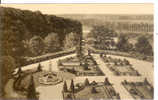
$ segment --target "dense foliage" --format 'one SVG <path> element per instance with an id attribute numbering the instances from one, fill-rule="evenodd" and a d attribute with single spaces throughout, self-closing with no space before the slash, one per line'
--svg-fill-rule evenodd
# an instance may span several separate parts
<path id="1" fill-rule="evenodd" d="M 91 43 L 93 43 L 93 47 L 96 49 L 105 50 L 117 50 L 123 52 L 132 52 L 136 54 L 141 54 L 142 56 L 142 54 L 146 56 L 152 56 L 153 54 L 153 48 L 151 43 L 150 43 L 151 38 L 153 38 L 152 35 L 146 34 L 148 35 L 136 34 L 133 33 L 129 34 L 122 33 L 118 34 L 113 30 L 109 28 L 105 27 L 107 26 L 99 25 L 101 26 L 94 26 L 88 35 L 88 38 L 92 40 L 90 41 L 95 41 Z M 117 41 L 113 41 L 116 39 L 117 39 Z M 114 47 L 116 48 L 111 48 Z M 132 39 L 132 43 L 131 41 Z M 94 39 L 91 39 L 92 38 Z"/>
<path id="2" fill-rule="evenodd" d="M 93 38 L 94 38 L 95 42 L 93 43 L 95 44 L 94 47 L 98 49 L 110 49 L 115 47 L 115 43 L 113 37 L 116 37 L 117 35 L 115 31 L 111 29 L 106 27 L 107 26 L 99 25 L 98 26 L 94 26 L 88 35 L 88 37 Z"/>
<path id="3" fill-rule="evenodd" d="M 46 45 L 45 51 L 46 53 L 53 52 L 60 50 L 61 48 L 59 43 L 60 43 L 59 37 L 57 33 L 50 33 L 49 35 L 45 37 L 44 41 Z"/>
<path id="4" fill-rule="evenodd" d="M 74 93 L 75 91 L 74 82 L 72 78 L 71 82 L 70 87 L 71 92 Z"/>
<path id="5" fill-rule="evenodd" d="M 52 38 L 52 37 L 57 40 L 51 40 L 50 39 L 46 42 L 51 41 L 49 42 L 54 41 L 56 42 L 52 45 L 56 44 L 54 48 L 57 48 L 65 46 L 64 41 L 67 34 L 72 33 L 77 34 L 81 34 L 82 32 L 82 27 L 80 22 L 73 20 L 69 19 L 65 19 L 61 17 L 59 17 L 52 15 L 45 15 L 43 14 L 39 11 L 34 12 L 26 10 L 21 10 L 12 8 L 8 8 L 0 7 L 2 13 L 0 13 L 1 19 L 1 25 L 0 29 L 2 33 L 1 34 L 2 36 L 0 40 L 2 41 L 2 55 L 8 55 L 6 54 L 13 56 L 24 56 L 24 54 L 28 55 L 28 51 L 24 46 L 30 41 L 32 37 L 37 36 L 43 39 L 44 39 L 46 36 L 48 40 L 49 34 L 57 34 L 50 37 Z"/>
<path id="6" fill-rule="evenodd" d="M 33 76 L 31 76 L 30 81 L 27 92 L 27 98 L 31 100 L 38 100 L 37 94 L 36 90 Z"/>
<path id="7" fill-rule="evenodd" d="M 46 52 L 53 52 L 59 50 L 61 50 L 61 47 L 71 47 L 74 46 L 71 42 L 69 46 L 67 42 L 65 43 L 68 39 L 68 37 L 73 37 L 69 36 L 65 36 L 69 34 L 69 33 L 80 34 L 82 33 L 82 27 L 80 23 L 80 22 L 74 20 L 66 19 L 52 15 L 45 15 L 43 14 L 39 11 L 34 12 L 26 10 L 22 10 L 11 8 L 0 7 L 0 8 L 2 12 L 0 13 L 1 19 L 1 28 L 0 26 L 1 35 L 0 40 L 2 44 L 1 46 L 2 50 L 1 55 L 9 55 L 16 59 L 16 63 L 21 61 L 22 56 L 36 56 L 42 54 Z M 35 41 L 39 39 L 41 41 Z M 46 49 L 45 47 L 41 46 L 46 46 Z M 76 35 L 71 35 L 74 36 Z"/>
<path id="8" fill-rule="evenodd" d="M 1 81 L 0 79 L 1 83 L 1 87 L 0 87 L 2 95 L 4 95 L 5 91 L 4 90 L 5 85 L 8 81 L 10 77 L 11 79 L 11 74 L 14 70 L 15 66 L 16 68 L 15 60 L 10 56 L 3 56 L 1 57 L 0 58 L 0 62 L 1 66 L 0 64 L 0 69 L 1 73 L 0 71 L 1 76 L 0 74 Z"/>
<path id="9" fill-rule="evenodd" d="M 123 51 L 127 52 L 131 50 L 132 50 L 133 47 L 132 44 L 130 44 L 126 35 L 122 34 L 119 36 L 119 39 L 117 44 L 117 48 L 121 51 Z"/>
<path id="10" fill-rule="evenodd" d="M 30 43 L 29 47 L 31 47 L 26 49 L 29 49 L 31 51 L 32 55 L 36 56 L 40 55 L 44 52 L 45 48 L 45 44 L 43 39 L 39 36 L 34 36 L 34 37 L 30 39 Z"/>
<path id="11" fill-rule="evenodd" d="M 103 38 L 103 39 L 107 37 L 107 36 L 110 37 L 108 36 L 113 37 L 117 35 L 115 31 L 111 29 L 106 27 L 106 26 L 101 25 L 99 26 L 93 26 L 93 27 L 89 35 L 89 37 L 93 37 L 97 39 L 99 39 Z"/>
<path id="12" fill-rule="evenodd" d="M 144 54 L 145 55 L 153 55 L 153 49 L 147 38 L 144 36 L 140 36 L 138 39 L 136 44 L 135 45 L 136 50 L 140 53 Z"/>
<path id="13" fill-rule="evenodd" d="M 66 81 L 64 81 L 63 90 L 63 92 L 68 92 L 68 90 Z"/>
<path id="14" fill-rule="evenodd" d="M 0 49 L 1 47 L 0 55 L 3 56 L 0 61 L 3 63 L 0 67 L 3 67 L 2 72 L 4 72 L 2 76 L 2 80 L 4 84 L 8 81 L 5 81 L 8 79 L 9 75 L 11 75 L 10 71 L 16 67 L 18 67 L 24 65 L 25 61 L 24 57 L 41 55 L 45 53 L 55 52 L 63 49 L 65 49 L 60 47 L 73 47 L 74 46 L 72 42 L 69 38 L 70 37 L 75 36 L 74 34 L 81 35 L 82 33 L 82 27 L 81 23 L 75 20 L 67 19 L 60 17 L 58 17 L 53 15 L 49 15 L 43 14 L 39 11 L 32 12 L 32 11 L 27 10 L 13 9 L 15 8 L 0 7 L 0 23 L 1 21 L 0 28 L 0 44 L 1 42 Z M 66 36 L 71 33 L 71 35 L 73 32 L 72 36 Z M 69 42 L 70 42 L 70 46 L 69 46 Z M 77 37 L 74 38 L 78 38 L 78 35 Z"/>

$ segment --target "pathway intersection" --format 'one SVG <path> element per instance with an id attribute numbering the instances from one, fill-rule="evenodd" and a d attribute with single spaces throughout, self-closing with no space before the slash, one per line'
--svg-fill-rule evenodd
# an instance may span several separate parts
<path id="1" fill-rule="evenodd" d="M 126 59 L 130 61 L 133 65 L 133 67 L 142 75 L 140 76 L 116 76 L 110 71 L 106 65 L 102 60 L 99 55 L 100 54 L 92 54 L 93 57 L 96 61 L 99 67 L 103 72 L 106 75 L 104 76 L 83 76 L 75 77 L 74 79 L 74 83 L 80 82 L 84 82 L 85 78 L 88 78 L 90 82 L 95 80 L 96 82 L 100 82 L 104 81 L 105 77 L 108 77 L 109 81 L 113 84 L 113 86 L 115 89 L 120 95 L 121 100 L 133 100 L 132 96 L 128 93 L 128 92 L 123 86 L 121 83 L 122 82 L 125 80 L 130 81 L 136 82 L 143 81 L 145 77 L 146 77 L 148 81 L 152 84 L 153 84 L 153 71 L 152 63 L 148 62 L 143 62 L 139 60 L 133 59 L 126 57 Z M 59 83 L 61 84 L 50 86 L 41 86 L 37 87 L 37 91 L 40 93 L 39 98 L 39 100 L 48 100 L 53 99 L 60 100 L 64 99 L 62 97 L 62 93 L 63 83 Z M 44 70 L 49 70 L 49 64 L 50 60 L 52 64 L 52 70 L 55 71 L 59 71 L 58 69 L 57 62 L 60 58 L 61 59 L 68 57 L 72 57 L 76 55 L 75 54 L 71 54 L 71 55 L 61 57 L 53 59 L 46 61 L 41 62 L 40 64 L 44 66 Z M 22 68 L 22 70 L 26 70 L 35 68 L 37 67 L 39 63 L 34 64 L 30 65 L 29 65 Z M 67 80 L 67 84 L 69 88 L 70 85 L 70 80 Z M 118 56 L 114 56 L 112 57 L 117 57 L 121 58 Z M 137 63 L 132 63 L 132 61 L 135 62 Z M 143 64 L 145 63 L 146 65 Z M 136 61 L 133 61 L 134 60 Z M 147 71 L 149 72 L 146 72 Z"/>

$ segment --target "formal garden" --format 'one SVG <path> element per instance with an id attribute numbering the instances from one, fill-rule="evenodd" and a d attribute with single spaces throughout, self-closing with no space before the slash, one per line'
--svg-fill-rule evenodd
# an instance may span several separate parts
<path id="1" fill-rule="evenodd" d="M 110 70 L 111 71 L 115 74 L 114 75 L 120 76 L 124 75 L 125 76 L 129 75 L 130 76 L 140 76 L 140 75 L 137 70 L 135 70 L 127 59 L 122 59 L 124 60 L 117 58 L 113 58 L 110 56 L 105 55 L 107 54 L 100 54 L 100 56 L 103 61 Z"/>
<path id="2" fill-rule="evenodd" d="M 67 72 L 71 73 L 77 76 L 102 76 L 105 74 L 99 69 L 98 65 L 94 59 L 89 52 L 88 55 L 86 55 L 80 59 L 78 57 L 74 56 L 75 57 L 70 57 L 63 59 L 59 59 L 57 63 L 58 63 L 58 68 L 61 70 L 59 71 Z"/>
<path id="3" fill-rule="evenodd" d="M 23 71 L 21 67 L 20 66 L 16 72 L 14 72 L 13 76 L 14 81 L 13 86 L 14 90 L 20 95 L 21 95 L 22 99 L 29 98 L 27 97 L 31 98 L 38 99 L 38 95 L 39 97 L 40 93 L 36 91 L 36 88 L 42 86 L 50 86 L 59 84 L 68 79 L 70 79 L 74 77 L 74 75 L 67 73 L 63 73 L 54 71 L 53 72 L 52 67 L 53 66 L 50 61 L 49 64 L 49 69 L 47 70 L 43 70 L 44 65 L 43 67 L 40 63 L 39 63 L 37 67 L 36 68 Z M 29 95 L 30 93 L 30 97 Z"/>
<path id="4" fill-rule="evenodd" d="M 3 18 L 2 23 L 8 27 L 1 27 L 0 29 L 4 30 L 2 40 L 1 38 L 2 46 L 2 56 L 0 60 L 2 73 L 0 100 L 10 99 L 20 100 L 24 99 L 29 100 L 64 100 L 68 99 L 72 100 L 83 99 L 85 100 L 94 99 L 153 99 L 154 81 L 153 74 L 154 76 L 153 57 L 153 35 L 140 32 L 142 34 L 134 33 L 130 34 L 118 33 L 116 29 L 106 22 L 107 25 L 102 25 L 96 18 L 91 24 L 87 34 L 85 32 L 85 25 L 89 23 L 89 21 L 83 23 L 77 20 L 62 17 L 58 17 L 55 15 L 43 14 L 39 11 L 33 11 L 10 8 L 0 7 L 4 14 L 1 14 Z M 145 78 L 145 80 L 140 82 L 140 80 Z M 110 16 L 112 19 L 116 19 L 114 17 Z M 70 81 L 70 88 L 68 85 Z M 101 17 L 101 23 L 103 20 Z M 6 25 L 5 22 L 9 22 Z"/>
<path id="5" fill-rule="evenodd" d="M 70 99 L 75 100 L 81 100 L 85 99 L 83 100 L 96 99 L 94 100 L 99 99 L 120 99 L 119 93 L 116 92 L 112 85 L 109 81 L 108 78 L 105 78 L 104 82 L 98 82 L 94 81 L 90 82 L 89 81 L 87 77 L 83 83 L 76 83 L 75 85 L 73 80 L 71 80 L 70 88 L 69 89 L 65 80 L 63 87 L 63 92 L 62 90 L 64 100 Z"/>
<path id="6" fill-rule="evenodd" d="M 145 79 L 143 82 L 130 82 L 126 81 L 126 80 L 122 82 L 122 84 L 125 88 L 130 94 L 134 99 L 150 99 L 148 100 L 153 99 L 154 93 L 153 94 L 154 91 L 152 85 L 148 82 L 146 78 Z"/>

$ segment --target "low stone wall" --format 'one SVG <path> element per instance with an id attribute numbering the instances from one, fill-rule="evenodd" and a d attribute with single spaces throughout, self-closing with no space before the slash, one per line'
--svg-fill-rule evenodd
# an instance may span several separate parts
<path id="1" fill-rule="evenodd" d="M 70 49 L 72 50 L 62 51 L 55 53 L 51 53 L 44 55 L 40 56 L 27 59 L 26 63 L 22 66 L 24 66 L 32 64 L 42 62 L 40 61 L 45 61 L 51 59 L 59 57 L 64 56 L 75 53 L 75 49 Z"/>

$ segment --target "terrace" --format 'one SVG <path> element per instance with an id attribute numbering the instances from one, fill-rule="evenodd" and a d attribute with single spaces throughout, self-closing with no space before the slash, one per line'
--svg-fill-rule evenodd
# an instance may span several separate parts
<path id="1" fill-rule="evenodd" d="M 138 71 L 135 70 L 132 66 L 128 60 L 124 59 L 122 60 L 118 58 L 113 58 L 110 56 L 108 56 L 104 54 L 100 54 L 100 58 L 101 57 L 103 61 L 107 66 L 110 70 L 111 71 L 115 74 L 113 75 L 121 76 L 119 75 L 123 76 L 121 75 L 128 76 L 126 75 L 133 76 L 140 76 L 140 73 L 139 75 Z"/>
<path id="2" fill-rule="evenodd" d="M 112 85 L 109 81 L 108 78 L 105 78 L 104 82 L 100 82 L 92 81 L 90 84 L 88 78 L 86 78 L 84 82 L 85 83 L 76 83 L 75 85 L 71 85 L 73 84 L 73 80 L 72 79 L 70 89 L 66 89 L 65 87 L 67 87 L 65 82 L 65 85 L 64 83 L 63 90 L 63 98 L 66 99 L 70 99 L 70 98 L 75 100 L 75 99 L 77 100 L 81 100 L 85 99 L 83 100 L 96 99 L 120 99 L 120 97 L 118 93 L 116 93 L 116 92 Z M 72 86 L 74 86 L 74 90 L 72 92 Z"/>
<path id="3" fill-rule="evenodd" d="M 77 56 L 68 58 L 58 60 L 58 67 L 60 71 L 68 72 L 76 75 L 77 76 L 100 76 L 104 75 L 103 73 L 99 68 L 96 62 L 91 55 L 88 55 L 84 56 L 84 57 L 81 61 L 76 57 Z"/>
<path id="4" fill-rule="evenodd" d="M 126 79 L 123 83 L 122 81 L 122 84 L 125 88 L 131 95 L 134 99 L 153 99 L 153 88 L 149 83 L 146 78 L 144 81 L 145 82 L 127 82 Z"/>

